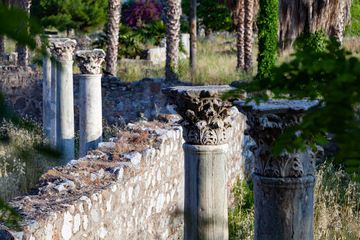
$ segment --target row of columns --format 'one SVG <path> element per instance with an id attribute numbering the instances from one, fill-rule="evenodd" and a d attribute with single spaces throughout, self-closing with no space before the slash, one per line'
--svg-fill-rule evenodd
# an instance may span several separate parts
<path id="1" fill-rule="evenodd" d="M 236 107 L 247 116 L 249 128 L 246 132 L 257 142 L 257 147 L 252 149 L 255 156 L 255 168 L 252 178 L 254 186 L 255 212 L 255 240 L 313 240 L 313 220 L 315 172 L 315 156 L 309 147 L 306 151 L 292 153 L 284 152 L 278 156 L 272 155 L 271 148 L 280 136 L 286 127 L 294 126 L 300 122 L 307 109 L 317 104 L 316 102 L 298 101 L 283 102 L 279 101 L 262 107 L 255 106 L 250 107 L 244 102 L 238 102 Z M 184 215 L 185 220 L 184 239 L 228 240 L 227 169 L 226 163 L 229 156 L 228 137 L 231 130 L 230 112 L 231 104 L 222 100 L 221 95 L 232 89 L 227 86 L 193 86 L 187 87 L 182 86 L 169 88 L 162 90 L 177 106 L 177 111 L 182 117 L 183 135 L 185 142 L 184 146 L 185 162 L 185 182 Z"/>
<path id="2" fill-rule="evenodd" d="M 52 146 L 61 151 L 63 164 L 75 158 L 75 133 L 74 110 L 73 71 L 73 56 L 77 44 L 75 40 L 64 38 L 50 38 L 47 50 L 47 54 L 43 59 L 43 124 L 44 132 L 49 141 Z M 80 96 L 79 100 L 80 118 L 79 126 L 80 132 L 80 156 L 84 156 L 89 149 L 96 148 L 97 144 L 101 141 L 102 133 L 102 113 L 101 90 L 101 66 L 104 61 L 105 55 L 105 51 L 98 49 L 90 50 L 77 51 L 75 54 L 76 61 L 81 72 L 80 79 Z"/>
<path id="3" fill-rule="evenodd" d="M 184 214 L 185 222 L 184 238 L 213 240 L 228 239 L 227 171 L 228 145 L 228 136 L 231 129 L 230 103 L 222 100 L 222 94 L 232 89 L 228 86 L 179 86 L 163 90 L 176 103 L 178 113 L 183 117 L 182 124 L 184 132 L 185 180 Z M 309 240 L 313 239 L 313 191 L 315 180 L 314 156 L 311 151 L 291 154 L 286 152 L 279 156 L 273 156 L 270 150 L 275 141 L 281 134 L 285 126 L 292 126 L 300 121 L 304 108 L 297 112 L 298 106 L 283 112 L 269 112 L 267 107 L 262 109 L 250 108 L 240 104 L 239 109 L 248 116 L 249 134 L 257 142 L 257 148 L 253 149 L 256 159 L 253 176 L 255 203 L 255 239 L 280 239 L 302 239 Z M 74 114 L 73 79 L 73 55 L 77 42 L 69 39 L 58 38 L 49 40 L 49 56 L 44 58 L 44 129 L 51 143 L 63 152 L 63 159 L 66 163 L 74 158 Z M 85 155 L 88 150 L 96 147 L 101 140 L 102 132 L 101 67 L 105 57 L 104 51 L 96 49 L 75 52 L 76 60 L 81 73 L 79 101 L 80 117 L 80 156 Z"/>

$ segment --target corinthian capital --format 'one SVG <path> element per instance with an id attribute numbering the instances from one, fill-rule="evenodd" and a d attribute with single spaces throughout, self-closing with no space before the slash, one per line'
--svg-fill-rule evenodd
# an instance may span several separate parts
<path id="1" fill-rule="evenodd" d="M 177 106 L 177 112 L 181 115 L 183 119 L 181 123 L 184 128 L 184 138 L 186 143 L 198 145 L 217 145 L 226 143 L 228 139 L 228 131 L 231 126 L 230 121 L 230 113 L 231 103 L 221 100 L 221 95 L 225 92 L 231 90 L 232 88 L 226 85 L 215 85 L 213 86 L 181 86 L 168 88 L 164 90 L 164 93 L 172 99 Z"/>
<path id="2" fill-rule="evenodd" d="M 105 57 L 105 52 L 101 49 L 95 49 L 93 50 L 87 50 L 77 51 L 76 54 L 76 60 L 79 68 L 82 74 L 101 74 L 101 66 L 104 61 Z"/>
<path id="3" fill-rule="evenodd" d="M 72 61 L 75 48 L 76 48 L 77 42 L 74 40 L 66 38 L 52 38 L 51 40 L 50 38 L 49 48 L 55 59 L 61 62 L 68 61 Z"/>

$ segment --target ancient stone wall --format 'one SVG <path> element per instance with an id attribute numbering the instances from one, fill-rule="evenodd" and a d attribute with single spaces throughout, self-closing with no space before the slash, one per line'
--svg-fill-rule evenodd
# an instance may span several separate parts
<path id="1" fill-rule="evenodd" d="M 151 119 L 155 118 L 162 113 L 170 113 L 166 108 L 167 104 L 167 99 L 161 92 L 161 88 L 169 86 L 169 84 L 164 82 L 163 79 L 158 78 L 152 79 L 146 79 L 130 83 L 121 81 L 117 78 L 111 77 L 103 77 L 102 82 L 103 118 L 110 124 L 116 123 L 121 124 L 142 119 Z M 27 116 L 41 123 L 42 117 L 42 73 L 29 67 L 4 66 L 0 66 L 0 91 L 5 95 L 5 99 L 14 110 L 23 116 Z M 78 124 L 78 108 L 79 86 L 79 76 L 74 74 L 74 90 L 76 127 Z"/>
<path id="2" fill-rule="evenodd" d="M 17 239 L 27 240 L 42 239 L 46 240 L 53 239 L 73 240 L 78 239 L 182 239 L 183 229 L 184 162 L 182 130 L 180 126 L 163 125 L 154 127 L 141 125 L 141 123 L 127 125 L 131 128 L 146 131 L 152 139 L 151 144 L 144 150 L 121 154 L 120 161 L 115 159 L 117 144 L 123 144 L 114 139 L 110 142 L 101 143 L 99 149 L 92 152 L 83 159 L 75 160 L 66 166 L 52 169 L 42 177 L 38 189 L 34 190 L 32 194 L 15 199 L 12 203 L 24 216 L 23 231 L 11 234 Z M 242 155 L 245 118 L 234 109 L 232 116 L 233 128 L 227 165 L 228 171 L 228 188 L 229 194 L 233 183 L 242 173 L 245 160 Z"/>
<path id="3" fill-rule="evenodd" d="M 41 119 L 42 103 L 42 84 L 41 79 L 42 77 L 40 72 L 30 67 L 26 67 L 14 66 L 10 65 L 8 66 L 0 66 L 0 92 L 4 94 L 6 98 L 7 103 L 11 106 L 20 114 L 24 116 L 28 115 L 27 116 L 38 119 Z"/>

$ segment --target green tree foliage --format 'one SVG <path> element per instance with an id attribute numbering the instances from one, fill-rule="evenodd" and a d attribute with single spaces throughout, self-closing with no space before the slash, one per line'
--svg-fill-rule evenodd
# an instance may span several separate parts
<path id="1" fill-rule="evenodd" d="M 259 15 L 257 20 L 258 32 L 258 43 L 259 51 L 257 59 L 258 63 L 258 68 L 257 79 L 267 79 L 271 78 L 272 70 L 276 62 L 278 45 L 278 18 L 279 20 L 278 11 L 278 0 L 260 0 L 260 6 Z"/>
<path id="2" fill-rule="evenodd" d="M 204 26 L 206 30 L 219 31 L 227 31 L 231 30 L 232 26 L 232 22 L 231 13 L 229 9 L 226 4 L 218 0 L 198 0 L 198 4 L 197 13 L 199 21 L 199 24 Z M 190 10 L 190 0 L 183 0 L 182 3 L 183 14 L 188 15 Z"/>
<path id="3" fill-rule="evenodd" d="M 44 27 L 53 27 L 61 31 L 67 31 L 74 30 L 77 32 L 83 32 L 87 33 L 102 27 L 106 21 L 107 11 L 107 0 L 33 0 L 32 4 L 31 13 L 34 17 L 38 18 Z"/>
<path id="4" fill-rule="evenodd" d="M 32 19 L 28 17 L 27 13 L 20 9 L 15 7 L 8 7 L 0 3 L 0 34 L 16 40 L 19 44 L 26 45 L 33 49 L 36 47 L 36 42 L 33 36 L 37 34 L 41 33 L 42 29 L 38 23 Z"/>
<path id="5" fill-rule="evenodd" d="M 268 98 L 266 90 L 270 90 L 274 94 L 274 98 L 301 99 L 319 99 L 319 105 L 311 109 L 304 118 L 302 123 L 286 130 L 273 148 L 274 153 L 279 154 L 284 148 L 291 152 L 295 149 L 304 149 L 305 145 L 326 144 L 330 137 L 336 143 L 337 151 L 334 162 L 343 165 L 349 173 L 360 173 L 360 77 L 360 60 L 341 48 L 337 40 L 325 40 L 317 34 L 301 37 L 307 41 L 302 40 L 296 44 L 296 51 L 292 60 L 272 69 L 272 78 L 259 78 L 236 91 L 257 92 L 257 100 L 264 100 Z M 319 44 L 312 41 L 318 41 L 322 39 Z M 300 135 L 295 133 L 301 131 Z"/>
<path id="6" fill-rule="evenodd" d="M 353 0 L 351 10 L 351 22 L 349 26 L 347 26 L 346 33 L 351 36 L 360 36 L 360 0 Z"/>

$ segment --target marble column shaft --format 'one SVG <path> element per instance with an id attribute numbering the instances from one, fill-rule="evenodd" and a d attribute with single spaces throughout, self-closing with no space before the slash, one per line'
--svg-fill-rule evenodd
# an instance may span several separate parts
<path id="1" fill-rule="evenodd" d="M 194 86 L 190 87 L 175 87 L 163 90 L 169 96 L 177 106 L 177 111 L 183 118 L 182 123 L 185 142 L 184 146 L 185 160 L 185 186 L 184 209 L 185 226 L 184 233 L 184 239 L 189 240 L 197 239 L 212 240 L 224 240 L 228 239 L 228 216 L 227 193 L 227 170 L 228 132 L 231 128 L 230 121 L 230 104 L 221 100 L 220 94 L 231 89 L 229 86 Z"/>
<path id="2" fill-rule="evenodd" d="M 42 98 L 43 108 L 42 113 L 43 127 L 44 133 L 47 139 L 50 140 L 51 136 L 51 85 L 52 79 L 51 68 L 52 68 L 51 64 L 50 53 L 47 54 L 49 55 L 44 56 L 43 59 L 43 77 L 42 86 L 43 100 Z"/>
<path id="3" fill-rule="evenodd" d="M 64 164 L 75 158 L 74 157 L 75 151 L 74 140 L 75 136 L 74 123 L 74 104 L 73 81 L 73 55 L 76 45 L 76 41 L 69 39 L 54 39 L 50 43 L 50 49 L 57 63 L 56 72 L 56 104 L 57 108 L 56 111 L 57 115 L 56 120 L 57 142 L 56 140 L 57 147 L 62 153 L 63 157 L 62 158 Z"/>
<path id="4" fill-rule="evenodd" d="M 98 143 L 102 141 L 102 105 L 101 80 L 102 76 L 101 71 L 101 66 L 105 58 L 105 52 L 100 49 L 96 49 L 92 50 L 76 51 L 76 59 L 81 72 L 80 79 L 79 109 L 80 143 L 80 158 L 86 155 L 88 150 L 95 149 L 97 148 Z"/>

